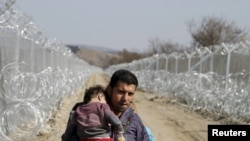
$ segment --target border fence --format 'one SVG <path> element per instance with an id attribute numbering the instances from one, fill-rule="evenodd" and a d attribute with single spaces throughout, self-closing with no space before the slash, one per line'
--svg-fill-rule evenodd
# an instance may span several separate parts
<path id="1" fill-rule="evenodd" d="M 13 8 L 14 0 L 0 0 L 0 120 L 0 141 L 25 141 L 32 140 L 44 126 L 50 118 L 52 118 L 51 114 L 56 110 L 63 97 L 73 94 L 74 91 L 81 88 L 88 76 L 95 71 L 103 71 L 100 68 L 93 66 L 78 58 L 65 46 L 60 41 L 55 38 L 51 38 L 44 34 L 40 27 L 33 21 L 31 17 L 22 11 Z"/>
<path id="2" fill-rule="evenodd" d="M 250 96 L 249 92 L 250 88 L 249 78 L 250 58 L 250 44 L 247 42 L 240 42 L 242 43 L 230 44 L 224 44 L 208 47 L 198 48 L 189 54 L 188 52 L 180 53 L 175 52 L 171 54 L 157 54 L 151 57 L 127 63 L 111 66 L 105 70 L 109 74 L 113 73 L 114 70 L 119 69 L 128 69 L 133 71 L 138 76 L 141 88 L 147 91 L 151 91 L 160 95 L 166 95 L 178 100 L 180 102 L 188 105 L 193 108 L 200 110 L 202 109 L 215 114 L 214 115 L 216 120 L 222 117 L 230 117 L 235 120 L 239 120 L 239 122 L 250 123 Z"/>

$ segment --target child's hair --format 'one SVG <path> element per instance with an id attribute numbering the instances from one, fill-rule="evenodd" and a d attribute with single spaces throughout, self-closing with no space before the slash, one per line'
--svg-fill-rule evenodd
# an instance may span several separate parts
<path id="1" fill-rule="evenodd" d="M 103 93 L 105 97 L 105 90 L 103 86 L 99 85 L 94 85 L 96 86 L 89 87 L 89 88 L 85 90 L 83 101 L 84 104 L 87 104 L 89 101 L 100 93 Z"/>

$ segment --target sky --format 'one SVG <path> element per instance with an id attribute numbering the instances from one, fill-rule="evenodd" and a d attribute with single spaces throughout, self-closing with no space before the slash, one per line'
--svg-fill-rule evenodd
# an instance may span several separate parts
<path id="1" fill-rule="evenodd" d="M 16 0 L 16 2 L 13 6 L 31 16 L 32 16 L 33 20 L 42 30 L 48 37 L 57 39 L 64 44 L 78 44 L 99 46 L 119 50 L 126 49 L 130 51 L 135 51 L 142 52 L 150 48 L 150 40 L 158 38 L 162 41 L 168 41 L 186 46 L 190 44 L 191 40 L 191 36 L 188 30 L 188 23 L 192 20 L 198 24 L 203 17 L 212 16 L 220 18 L 222 17 L 228 21 L 234 21 L 238 27 L 248 30 L 250 29 L 250 7 L 250 0 Z"/>

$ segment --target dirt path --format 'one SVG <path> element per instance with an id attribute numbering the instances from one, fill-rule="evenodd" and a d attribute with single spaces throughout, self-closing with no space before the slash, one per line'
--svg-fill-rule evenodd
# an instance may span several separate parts
<path id="1" fill-rule="evenodd" d="M 135 102 L 138 112 L 146 126 L 150 127 L 154 135 L 155 141 L 207 141 L 207 125 L 210 124 L 219 124 L 219 123 L 203 117 L 196 113 L 189 110 L 183 105 L 177 103 L 172 100 L 164 98 L 158 97 L 154 94 L 145 92 L 138 90 L 135 95 Z M 103 74 L 98 73 L 92 75 L 86 82 L 81 89 L 75 92 L 75 94 L 64 98 L 61 104 L 59 109 L 55 113 L 52 119 L 48 123 L 40 135 L 36 136 L 32 141 L 57 141 L 61 140 L 61 134 L 64 132 L 70 111 L 73 105 L 77 102 L 82 101 L 82 95 L 85 89 L 95 84 L 100 84 L 106 86 L 108 82 L 109 78 Z"/>
<path id="2" fill-rule="evenodd" d="M 151 94 L 146 92 L 138 91 L 135 97 L 135 102 L 138 109 L 138 112 L 141 117 L 146 125 L 151 128 L 154 135 L 155 141 L 168 141 L 166 140 L 173 141 L 207 141 L 207 124 L 218 124 L 220 123 L 205 118 L 195 112 L 192 111 L 183 105 L 177 103 L 172 100 L 160 97 L 157 98 L 154 94 Z"/>

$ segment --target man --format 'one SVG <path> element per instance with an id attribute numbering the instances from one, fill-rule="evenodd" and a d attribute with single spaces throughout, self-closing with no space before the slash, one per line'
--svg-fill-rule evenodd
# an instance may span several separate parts
<path id="1" fill-rule="evenodd" d="M 130 107 L 133 103 L 133 101 L 134 95 L 138 85 L 138 81 L 136 76 L 131 72 L 127 70 L 122 69 L 114 72 L 112 76 L 109 84 L 107 88 L 107 93 L 109 98 L 108 101 L 110 106 L 112 110 L 119 118 L 122 122 L 124 129 L 124 134 L 126 141 L 148 141 L 150 140 L 145 127 L 142 121 L 138 115 L 138 114 L 134 112 L 133 108 Z M 116 136 L 118 135 L 113 134 L 113 137 L 115 141 L 117 140 Z"/>
<path id="2" fill-rule="evenodd" d="M 111 77 L 109 84 L 106 89 L 107 93 L 106 92 L 107 101 L 115 115 L 120 119 L 123 125 L 124 129 L 124 136 L 126 141 L 150 141 L 149 136 L 147 133 L 146 128 L 138 114 L 134 112 L 133 108 L 131 106 L 133 103 L 133 99 L 138 85 L 138 81 L 136 76 L 131 72 L 127 70 L 123 69 L 122 69 L 115 71 Z M 76 127 L 72 124 L 68 124 L 67 128 L 65 132 L 62 137 L 62 141 L 64 141 L 64 136 L 73 136 L 74 139 L 76 139 L 75 132 L 71 135 L 68 134 L 73 131 L 74 131 Z M 115 140 L 113 141 L 117 141 L 117 134 L 113 132 L 114 133 L 110 136 Z M 75 105 L 73 109 L 79 105 L 81 105 L 79 103 Z M 69 122 L 70 123 L 70 119 Z"/>

